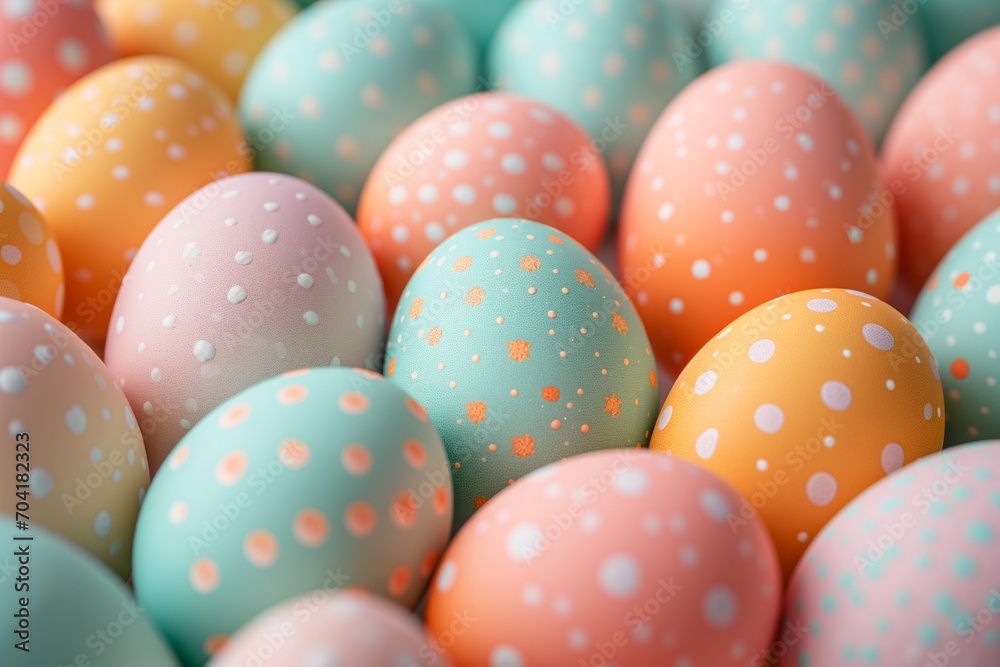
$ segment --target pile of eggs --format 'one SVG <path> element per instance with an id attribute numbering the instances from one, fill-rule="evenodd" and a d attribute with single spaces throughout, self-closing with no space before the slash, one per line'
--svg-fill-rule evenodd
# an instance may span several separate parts
<path id="1" fill-rule="evenodd" d="M 679 667 L 1000 666 L 1000 113 L 1000 5 L 990 0 L 490 0 L 0 0 L 0 498 L 0 612 L 7 621 L 0 664 L 121 667 Z"/>

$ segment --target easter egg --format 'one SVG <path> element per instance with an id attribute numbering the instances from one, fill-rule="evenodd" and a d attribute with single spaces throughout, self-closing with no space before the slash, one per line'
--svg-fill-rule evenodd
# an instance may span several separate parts
<path id="1" fill-rule="evenodd" d="M 834 2 L 830 0 L 758 0 L 754 2 L 726 0 L 715 0 L 709 15 L 715 19 L 715 30 L 711 32 L 705 52 L 712 66 L 736 60 L 759 59 L 779 60 L 800 66 L 828 82 L 852 108 L 876 144 L 880 142 L 905 97 L 921 77 L 928 64 L 927 45 L 919 21 L 895 16 L 900 10 L 895 0 L 867 0 L 863 2 Z"/>
<path id="2" fill-rule="evenodd" d="M 146 496 L 136 533 L 134 580 L 139 602 L 165 634 L 186 665 L 200 665 L 249 619 L 281 601 L 319 589 L 331 593 L 344 586 L 359 587 L 414 608 L 449 537 L 452 518 L 452 495 L 447 460 L 441 441 L 420 405 L 392 383 L 369 371 L 324 368 L 294 372 L 264 381 L 226 401 L 195 426 L 168 457 Z"/>
<path id="3" fill-rule="evenodd" d="M 646 325 L 660 361 L 677 374 L 698 350 L 732 319 L 787 291 L 836 286 L 865 290 L 883 299 L 890 294 L 896 272 L 896 233 L 891 209 L 868 210 L 882 189 L 871 145 L 853 115 L 829 86 L 803 71 L 782 63 L 742 62 L 719 67 L 692 84 L 671 104 L 647 139 L 626 191 L 619 231 L 620 274 Z"/>
<path id="4" fill-rule="evenodd" d="M 739 317 L 709 342 L 680 374 L 661 411 L 649 447 L 704 465 L 730 483 L 745 498 L 727 519 L 736 531 L 743 530 L 747 519 L 760 515 L 772 533 L 786 578 L 823 525 L 860 492 L 903 465 L 941 449 L 944 426 L 942 389 L 936 362 L 915 327 L 890 306 L 858 291 L 820 288 L 780 297 Z"/>
<path id="5" fill-rule="evenodd" d="M 896 118 L 884 145 L 882 160 L 885 185 L 879 206 L 894 206 L 899 220 L 901 278 L 910 289 L 918 291 L 943 257 L 965 233 L 1000 205 L 1000 171 L 996 163 L 1000 155 L 1000 28 L 994 28 L 967 41 L 936 64 L 909 97 Z"/>
<path id="6" fill-rule="evenodd" d="M 1000 393 L 997 389 L 997 379 L 1000 375 L 1000 363 L 995 335 L 1000 328 L 1000 211 L 997 211 L 967 233 L 942 261 L 921 293 L 911 316 L 942 368 L 946 420 L 945 447 L 978 440 L 1000 438 Z"/>
<path id="7" fill-rule="evenodd" d="M 50 228 L 38 211 L 17 189 L 6 182 L 0 188 L 0 265 L 0 296 L 30 303 L 56 318 L 62 314 L 65 287 L 61 255 Z"/>
<path id="8" fill-rule="evenodd" d="M 254 659 L 265 660 L 272 655 L 280 655 L 285 664 L 318 665 L 349 665 L 353 667 L 384 667 L 388 666 L 413 667 L 424 664 L 448 667 L 450 662 L 432 649 L 424 629 L 416 619 L 399 606 L 356 590 L 332 594 L 320 589 L 277 606 L 254 619 L 229 640 L 217 656 L 209 663 L 210 667 L 244 667 Z M 261 645 L 260 637 L 280 637 L 280 653 L 268 645 Z"/>
<path id="9" fill-rule="evenodd" d="M 389 302 L 394 306 L 417 265 L 448 235 L 471 224 L 499 216 L 537 220 L 569 234 L 589 250 L 596 250 L 604 237 L 609 219 L 610 186 L 604 161 L 592 150 L 587 135 L 569 119 L 544 105 L 505 93 L 479 93 L 447 104 L 431 112 L 398 136 L 379 160 L 368 179 L 359 205 L 358 224 L 371 246 L 386 284 Z"/>
<path id="10" fill-rule="evenodd" d="M 61 249 L 66 275 L 66 303 L 63 317 L 84 340 L 98 348 L 103 345 L 113 304 L 124 274 L 139 246 L 163 215 L 195 190 L 223 175 L 245 172 L 249 167 L 241 130 L 224 93 L 185 64 L 164 57 L 138 57 L 113 62 L 78 81 L 53 104 L 25 138 L 9 180 L 33 202 L 51 226 Z"/>
<path id="11" fill-rule="evenodd" d="M 42 525 L 73 541 L 109 566 L 123 579 L 129 577 L 133 533 L 142 499 L 150 480 L 143 441 L 131 409 L 102 360 L 66 326 L 33 306 L 0 296 L 0 424 L 8 449 L 0 464 L 0 493 L 10 501 L 8 506 L 30 517 L 31 525 Z"/>
<path id="12" fill-rule="evenodd" d="M 452 15 L 433 8 L 420 6 L 411 0 L 346 0 L 320 3 L 297 16 L 276 35 L 260 55 L 246 79 L 239 108 L 255 152 L 257 169 L 292 174 L 316 184 L 354 214 L 367 175 L 389 143 L 413 121 L 446 101 L 473 91 L 476 63 L 471 40 Z"/>
<path id="13" fill-rule="evenodd" d="M 905 5 L 899 8 L 910 15 L 917 13 L 923 24 L 931 54 L 934 59 L 940 58 L 975 34 L 989 27 L 1000 24 L 1000 4 L 975 0 L 925 0 L 919 4 L 917 12 L 906 12 L 904 8 L 908 9 L 913 5 Z"/>
<path id="14" fill-rule="evenodd" d="M 97 0 L 96 7 L 118 52 L 125 56 L 153 54 L 177 58 L 206 75 L 228 93 L 233 100 L 237 99 L 244 77 L 258 54 L 268 41 L 294 14 L 297 9 L 289 0 L 215 0 L 209 3 L 202 0 Z"/>
<path id="15" fill-rule="evenodd" d="M 0 536 L 6 547 L 0 559 L 10 591 L 0 598 L 0 614 L 8 620 L 9 634 L 0 649 L 0 659 L 6 665 L 99 665 L 103 667 L 134 667 L 139 660 L 144 667 L 178 667 L 178 663 L 163 639 L 125 585 L 88 553 L 52 533 L 33 524 L 26 531 L 16 530 L 15 516 L 1 514 Z"/>
<path id="16" fill-rule="evenodd" d="M 490 49 L 489 69 L 491 80 L 499 89 L 529 96 L 559 109 L 582 126 L 592 136 L 592 149 L 603 155 L 611 172 L 616 208 L 632 164 L 649 130 L 672 98 L 699 73 L 696 66 L 675 67 L 672 54 L 683 49 L 685 22 L 659 0 L 573 3 L 560 0 L 527 0 L 518 4 L 503 22 Z"/>
<path id="17" fill-rule="evenodd" d="M 469 227 L 452 236 L 430 253 L 407 286 L 393 318 L 387 350 L 387 375 L 424 406 L 443 440 L 453 467 L 457 527 L 493 496 L 530 471 L 563 458 L 599 449 L 646 446 L 658 402 L 655 364 L 641 319 L 615 279 L 587 250 L 565 234 L 543 224 L 515 219 L 495 219 Z"/>
<path id="18" fill-rule="evenodd" d="M 739 505 L 739 495 L 718 478 L 695 465 L 642 450 L 590 453 L 542 468 L 495 497 L 462 530 L 447 549 L 429 591 L 426 618 L 432 636 L 446 633 L 458 614 L 465 613 L 477 621 L 454 638 L 446 653 L 459 665 L 619 665 L 629 667 L 660 665 L 744 665 L 770 642 L 780 610 L 781 581 L 774 547 L 760 519 L 754 519 L 741 534 L 731 531 L 725 517 Z"/>
<path id="19" fill-rule="evenodd" d="M 0 42 L 0 181 L 5 179 L 21 143 L 31 127 L 48 106 L 62 91 L 87 73 L 112 61 L 116 56 L 90 3 L 65 0 L 10 0 L 0 5 L 0 32 L 4 37 Z"/>
<path id="20" fill-rule="evenodd" d="M 319 189 L 294 177 L 254 172 L 220 180 L 192 194 L 165 217 L 144 242 L 124 280 L 112 314 L 105 359 L 140 419 L 153 473 L 187 430 L 223 401 L 264 379 L 296 368 L 331 365 L 378 367 L 385 328 L 384 299 L 377 268 L 353 221 L 340 206 Z"/>
<path id="21" fill-rule="evenodd" d="M 797 569 L 786 594 L 786 621 L 808 630 L 784 647 L 779 667 L 792 667 L 820 660 L 823 665 L 875 664 L 920 667 L 931 665 L 974 667 L 996 664 L 1000 630 L 995 626 L 1000 608 L 1000 562 L 995 555 L 1000 532 L 1000 441 L 957 447 L 921 460 L 877 483 L 853 501 L 830 522 L 814 542 Z"/>
<path id="22" fill-rule="evenodd" d="M 451 13 L 461 22 L 474 40 L 480 51 L 485 51 L 491 41 L 496 30 L 507 13 L 517 4 L 517 0 L 490 0 L 486 2 L 468 2 L 468 0 L 416 0 L 417 4 L 436 7 Z"/>

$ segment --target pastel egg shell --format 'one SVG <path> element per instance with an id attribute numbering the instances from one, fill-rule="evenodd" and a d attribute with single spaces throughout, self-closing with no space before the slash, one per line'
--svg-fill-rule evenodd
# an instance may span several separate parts
<path id="1" fill-rule="evenodd" d="M 248 171 L 247 146 L 230 102 L 222 91 L 188 66 L 173 59 L 149 56 L 118 60 L 80 79 L 52 104 L 25 139 L 9 180 L 34 203 L 53 229 L 62 252 L 66 278 L 65 321 L 97 350 L 103 346 L 113 302 L 129 264 L 145 237 L 171 208 L 198 188 L 222 176 Z"/>
<path id="2" fill-rule="evenodd" d="M 453 504 L 446 452 L 421 406 L 392 383 L 371 372 L 353 369 L 323 368 L 285 374 L 260 383 L 224 402 L 191 430 L 166 459 L 145 500 L 136 535 L 134 581 L 140 603 L 161 628 L 186 665 L 200 665 L 253 616 L 282 601 L 320 588 L 330 592 L 345 587 L 360 587 L 413 608 L 417 604 L 450 534 Z"/>
<path id="3" fill-rule="evenodd" d="M 534 469 L 569 456 L 600 449 L 646 446 L 658 401 L 656 367 L 641 320 L 616 280 L 595 257 L 565 234 L 543 224 L 515 219 L 494 219 L 459 231 L 429 254 L 408 285 L 394 315 L 387 350 L 386 375 L 424 405 L 443 440 L 453 467 L 457 528 L 496 493 Z"/>
<path id="4" fill-rule="evenodd" d="M 699 78 L 673 101 L 648 137 L 629 182 L 620 219 L 618 251 L 622 281 L 644 319 L 659 359 L 672 373 L 679 373 L 692 356 L 735 317 L 785 292 L 834 286 L 866 291 L 881 299 L 889 297 L 897 270 L 897 240 L 892 208 L 873 207 L 883 189 L 871 144 L 857 120 L 831 87 L 807 72 L 780 62 L 744 61 L 721 66 Z"/>
<path id="5" fill-rule="evenodd" d="M 416 0 L 420 4 L 437 7 L 450 12 L 456 16 L 466 28 L 478 47 L 480 52 L 484 52 L 490 43 L 495 32 L 503 19 L 512 8 L 517 5 L 518 0 L 488 0 L 484 2 L 470 2 L 466 0 Z"/>
<path id="6" fill-rule="evenodd" d="M 786 579 L 820 529 L 856 495 L 902 465 L 941 450 L 944 429 L 943 398 L 938 366 L 916 328 L 889 305 L 854 290 L 824 289 L 794 293 L 765 304 L 736 319 L 703 348 L 679 376 L 660 413 L 650 447 L 698 463 L 719 474 L 745 497 L 733 525 L 738 531 L 748 517 L 761 516 L 773 536 Z"/>
<path id="7" fill-rule="evenodd" d="M 430 588 L 426 617 L 431 636 L 444 636 L 458 612 L 478 620 L 461 633 L 456 633 L 447 654 L 459 665 L 517 666 L 610 664 L 632 667 L 651 665 L 745 665 L 770 643 L 780 610 L 781 582 L 774 547 L 762 523 L 756 518 L 738 535 L 728 526 L 727 515 L 738 510 L 739 496 L 719 478 L 690 463 L 643 450 L 623 450 L 574 456 L 536 471 L 498 495 L 470 520 L 449 546 Z"/>
<path id="8" fill-rule="evenodd" d="M 6 179 L 19 147 L 31 127 L 55 98 L 66 88 L 87 73 L 112 61 L 117 57 L 91 4 L 75 0 L 7 0 L 0 5 L 0 33 L 5 37 L 0 43 L 0 180 Z"/>
<path id="9" fill-rule="evenodd" d="M 331 594 L 322 589 L 283 603 L 264 612 L 241 629 L 209 664 L 210 667 L 244 667 L 248 655 L 266 655 L 273 652 L 259 643 L 262 636 L 282 637 L 280 650 L 273 651 L 274 656 L 280 655 L 284 664 L 319 665 L 349 665 L 353 667 L 384 667 L 388 666 L 413 667 L 424 664 L 448 667 L 452 664 L 442 655 L 435 651 L 420 622 L 399 606 L 355 589 Z"/>
<path id="10" fill-rule="evenodd" d="M 387 285 L 388 301 L 394 307 L 417 265 L 447 234 L 496 216 L 533 219 L 567 232 L 589 250 L 596 251 L 604 238 L 609 222 L 610 186 L 604 161 L 593 151 L 588 136 L 574 123 L 554 109 L 522 97 L 501 93 L 478 93 L 448 103 L 428 113 L 395 139 L 379 160 L 368 179 L 359 205 L 358 222 L 375 256 Z"/>
<path id="11" fill-rule="evenodd" d="M 0 296 L 30 303 L 56 318 L 61 316 L 65 294 L 65 285 L 61 253 L 50 228 L 38 211 L 22 193 L 8 183 L 3 183 L 0 189 Z"/>
<path id="12" fill-rule="evenodd" d="M 10 452 L 0 463 L 0 490 L 14 508 L 16 491 L 24 491 L 15 475 L 27 472 L 31 525 L 42 525 L 80 545 L 125 579 L 129 577 L 133 533 L 141 503 L 150 479 L 143 441 L 133 413 L 112 376 L 98 356 L 65 325 L 31 305 L 0 296 L 0 427 Z M 27 461 L 16 456 L 18 451 L 27 453 Z"/>
<path id="13" fill-rule="evenodd" d="M 8 621 L 9 635 L 0 648 L 0 659 L 6 665 L 54 665 L 89 664 L 104 667 L 134 667 L 138 657 L 144 667 L 178 667 L 178 663 L 164 640 L 123 582 L 90 555 L 74 544 L 32 522 L 28 531 L 15 529 L 15 515 L 0 514 L 0 536 L 6 547 L 0 559 L 10 590 L 0 598 L 0 612 Z M 23 596 L 28 599 L 27 613 L 28 629 L 27 653 L 15 646 L 25 639 L 14 633 L 19 622 L 15 615 L 23 612 L 20 602 Z M 26 550 L 28 562 L 27 588 L 15 590 L 15 577 L 24 564 L 18 551 Z"/>
<path id="14" fill-rule="evenodd" d="M 1000 365 L 995 334 L 1000 328 L 1000 265 L 996 262 L 1000 251 L 1000 211 L 997 211 L 968 232 L 943 260 L 922 291 L 912 314 L 912 319 L 923 335 L 942 368 L 946 418 L 945 447 L 980 440 L 1000 438 L 1000 393 L 997 389 Z"/>
<path id="15" fill-rule="evenodd" d="M 344 0 L 318 3 L 298 15 L 275 36 L 261 54 L 246 78 L 239 109 L 255 152 L 257 169 L 292 174 L 318 185 L 354 214 L 363 184 L 371 168 L 392 139 L 417 118 L 446 101 L 471 92 L 474 86 L 475 58 L 470 37 L 450 14 L 406 0 L 385 3 L 380 0 Z"/>
<path id="16" fill-rule="evenodd" d="M 993 441 L 953 448 L 911 464 L 873 486 L 839 513 L 823 530 L 798 567 L 786 593 L 786 621 L 808 630 L 789 646 L 779 666 L 792 667 L 821 660 L 823 665 L 879 664 L 918 667 L 942 662 L 955 667 L 974 667 L 996 663 L 1000 632 L 995 623 L 1000 607 L 1000 562 L 995 555 L 1000 525 L 1000 442 Z"/>
<path id="17" fill-rule="evenodd" d="M 118 52 L 125 56 L 153 54 L 173 57 L 188 63 L 220 85 L 233 100 L 237 99 L 244 78 L 256 56 L 269 40 L 299 9 L 289 0 L 220 0 L 209 2 L 202 0 L 97 0 L 95 6 Z"/>
<path id="18" fill-rule="evenodd" d="M 125 279 L 112 313 L 105 358 L 140 419 L 154 474 L 168 453 L 194 424 L 224 400 L 264 379 L 295 368 L 328 365 L 379 367 L 385 327 L 385 304 L 378 270 L 354 223 L 341 207 L 320 189 L 293 177 L 259 172 L 226 178 L 192 193 L 162 220 L 141 246 Z"/>
<path id="19" fill-rule="evenodd" d="M 554 0 L 528 0 L 515 6 L 502 24 L 491 47 L 489 61 L 490 77 L 498 89 L 520 94 L 542 101 L 567 114 L 591 135 L 594 149 L 605 157 L 612 179 L 615 208 L 620 200 L 629 171 L 650 128 L 673 97 L 698 74 L 697 66 L 676 67 L 672 55 L 684 49 L 685 21 L 659 0 L 571 3 Z"/>
<path id="20" fill-rule="evenodd" d="M 800 66 L 829 82 L 857 114 L 876 144 L 880 143 L 900 105 L 924 72 L 929 61 L 925 36 L 917 19 L 893 23 L 893 12 L 898 10 L 897 0 L 870 0 L 863 2 L 835 2 L 831 0 L 761 0 L 750 3 L 734 3 L 730 0 L 715 0 L 708 16 L 720 18 L 720 34 L 708 43 L 706 54 L 712 66 L 743 59 L 765 59 L 780 60 Z M 723 12 L 728 12 L 729 22 L 724 22 Z"/>
<path id="21" fill-rule="evenodd" d="M 900 235 L 901 279 L 914 291 L 919 290 L 940 261 L 968 230 L 1000 206 L 1000 170 L 996 167 L 1000 152 L 1000 31 L 999 27 L 985 31 L 963 43 L 936 64 L 909 96 L 898 114 L 886 139 L 882 156 L 883 178 L 886 185 L 882 197 L 882 207 L 889 203 L 895 207 L 899 221 Z"/>
<path id="22" fill-rule="evenodd" d="M 944 56 L 951 50 L 981 31 L 1000 23 L 1000 4 L 975 0 L 925 0 L 919 7 L 919 17 L 923 24 L 932 56 L 935 60 Z"/>

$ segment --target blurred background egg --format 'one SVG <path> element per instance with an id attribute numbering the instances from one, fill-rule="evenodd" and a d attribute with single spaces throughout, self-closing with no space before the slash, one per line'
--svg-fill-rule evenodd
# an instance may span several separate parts
<path id="1" fill-rule="evenodd" d="M 255 656 L 280 655 L 283 664 L 308 666 L 393 667 L 416 667 L 420 665 L 448 667 L 450 662 L 433 649 L 423 627 L 417 619 L 399 606 L 359 591 L 335 593 L 319 590 L 286 602 L 265 612 L 242 628 L 210 663 L 210 667 L 245 667 Z M 273 651 L 261 645 L 261 637 L 281 637 L 281 645 Z"/>
<path id="2" fill-rule="evenodd" d="M 905 97 L 922 75 L 928 64 L 927 45 L 920 23 L 901 10 L 896 0 L 870 0 L 847 2 L 828 0 L 754 0 L 715 0 L 709 15 L 715 22 L 706 30 L 708 46 L 705 52 L 711 65 L 719 65 L 735 60 L 764 58 L 792 63 L 809 71 L 830 84 L 855 112 L 876 145 L 880 142 Z"/>
<path id="3" fill-rule="evenodd" d="M 518 4 L 518 0 L 488 0 L 484 2 L 470 2 L 466 0 L 416 0 L 417 4 L 437 7 L 453 14 L 465 27 L 474 41 L 480 52 L 485 52 L 502 20 L 512 8 Z"/>
<path id="4" fill-rule="evenodd" d="M 60 252 L 49 227 L 35 207 L 15 187 L 3 182 L 0 191 L 0 296 L 18 300 L 34 305 L 56 318 L 61 317 L 65 290 L 63 269 Z"/>
<path id="5" fill-rule="evenodd" d="M 0 597 L 0 612 L 7 621 L 8 636 L 0 649 L 0 659 L 6 665 L 99 665 L 103 667 L 134 667 L 138 660 L 145 667 L 178 667 L 178 663 L 160 634 L 124 584 L 89 554 L 52 533 L 33 524 L 28 531 L 15 531 L 15 516 L 3 514 L 0 518 L 0 538 L 8 547 L 0 558 L 9 592 Z M 28 565 L 27 588 L 15 590 L 14 575 L 22 565 Z M 28 626 L 26 637 L 17 635 L 18 615 L 25 613 Z M 28 563 L 21 562 L 16 551 L 21 548 L 28 550 Z M 15 645 L 26 639 L 26 653 Z M 20 605 L 21 595 L 29 600 L 27 608 Z M 27 536 L 31 536 L 31 541 L 19 541 Z"/>
<path id="6" fill-rule="evenodd" d="M 786 598 L 786 621 L 810 630 L 785 647 L 780 667 L 797 667 L 804 664 L 849 665 L 862 663 L 914 667 L 943 664 L 952 667 L 977 667 L 996 663 L 1000 631 L 996 624 L 1000 606 L 1000 561 L 995 556 L 1000 528 L 1000 442 L 994 441 L 950 449 L 922 460 L 884 479 L 853 501 L 826 526 L 810 548 L 791 581 Z"/>
<path id="7" fill-rule="evenodd" d="M 440 433 L 453 466 L 457 528 L 491 497 L 530 471 L 560 459 L 593 450 L 646 446 L 658 403 L 656 367 L 641 320 L 616 280 L 592 254 L 565 234 L 543 224 L 513 219 L 495 219 L 469 227 L 453 235 L 430 253 L 405 289 L 393 319 L 388 343 L 386 374 L 428 409 L 428 415 Z"/>
<path id="8" fill-rule="evenodd" d="M 618 253 L 623 284 L 639 308 L 659 359 L 676 375 L 704 343 L 734 318 L 782 293 L 831 285 L 865 290 L 883 299 L 890 294 L 896 272 L 896 235 L 892 209 L 867 210 L 882 190 L 871 143 L 849 109 L 826 84 L 806 72 L 782 63 L 742 62 L 719 67 L 692 84 L 671 104 L 648 137 L 628 185 L 620 221 Z"/>
<path id="9" fill-rule="evenodd" d="M 659 115 L 675 95 L 700 72 L 698 64 L 676 63 L 674 54 L 683 50 L 686 22 L 658 0 L 636 0 L 625 2 L 567 2 L 560 0 L 526 0 L 518 4 L 505 19 L 490 50 L 489 67 L 491 82 L 499 89 L 532 97 L 566 113 L 591 135 L 595 152 L 602 154 L 610 169 L 616 209 L 630 169 L 643 141 Z"/>
<path id="10" fill-rule="evenodd" d="M 219 85 L 235 101 L 238 97 L 244 77 L 258 54 L 269 40 L 298 10 L 291 0 L 126 0 L 96 0 L 95 6 L 117 51 L 124 56 L 145 55 L 159 55 L 173 57 L 187 63 Z"/>
<path id="11" fill-rule="evenodd" d="M 923 0 L 918 6 L 919 17 L 924 25 L 932 58 L 936 60 L 946 55 L 949 51 L 977 33 L 1000 23 L 1000 3 L 981 0 Z M 910 4 L 902 7 L 908 9 L 914 5 Z"/>
<path id="12" fill-rule="evenodd" d="M 1000 438 L 1000 392 L 997 388 L 997 379 L 1000 375 L 997 334 L 1000 330 L 1000 210 L 967 233 L 944 259 L 922 291 L 911 316 L 942 368 L 946 419 L 945 445 L 950 446 L 982 439 Z"/>
<path id="13" fill-rule="evenodd" d="M 165 214 L 191 192 L 225 174 L 239 173 L 249 168 L 245 143 L 232 106 L 220 89 L 177 60 L 160 57 L 136 57 L 109 64 L 76 83 L 45 112 L 26 138 L 11 173 L 10 181 L 34 203 L 53 229 L 61 250 L 66 274 L 66 303 L 63 317 L 85 341 L 99 349 L 103 345 L 114 300 L 125 272 L 141 242 Z"/>
<path id="14" fill-rule="evenodd" d="M 358 223 L 372 248 L 385 282 L 390 306 L 394 307 L 412 273 L 425 256 L 447 236 L 471 224 L 497 217 L 523 218 L 543 222 L 569 234 L 589 250 L 596 251 L 604 237 L 609 219 L 610 186 L 604 161 L 593 150 L 588 136 L 573 122 L 548 106 L 519 97 L 500 93 L 480 93 L 453 101 L 427 114 L 398 137 L 384 153 L 368 178 L 359 206 Z"/>
<path id="15" fill-rule="evenodd" d="M 451 14 L 407 0 L 387 3 L 381 0 L 340 0 L 320 3 L 299 14 L 275 36 L 258 58 L 245 83 L 239 107 L 260 169 L 291 174 L 316 184 L 354 214 L 363 184 L 375 162 L 392 140 L 418 117 L 447 101 L 473 91 L 476 61 L 471 38 Z"/>
<path id="16" fill-rule="evenodd" d="M 77 0 L 9 0 L 0 4 L 0 84 L 0 181 L 5 179 L 21 143 L 30 128 L 58 94 L 87 73 L 110 62 L 117 57 L 90 2 Z"/>
<path id="17" fill-rule="evenodd" d="M 724 666 L 744 665 L 771 641 L 780 609 L 781 583 L 775 549 L 761 521 L 755 519 L 739 535 L 730 529 L 726 515 L 737 510 L 740 496 L 718 478 L 689 463 L 642 450 L 581 455 L 536 471 L 490 501 L 463 529 L 445 552 L 429 593 L 426 618 L 432 636 L 447 632 L 458 614 L 477 619 L 445 649 L 460 667 L 522 665 L 621 665 L 627 667 L 678 664 Z"/>
<path id="18" fill-rule="evenodd" d="M 10 450 L 0 463 L 0 491 L 14 508 L 16 483 L 25 483 L 15 476 L 27 468 L 31 525 L 42 525 L 72 540 L 104 562 L 124 579 L 130 574 L 133 533 L 143 496 L 149 483 L 149 472 L 142 438 L 131 409 L 103 362 L 68 328 L 36 307 L 0 296 L 0 425 Z M 28 443 L 16 450 L 28 454 L 26 458 L 15 456 L 15 443 Z"/>
<path id="19" fill-rule="evenodd" d="M 126 276 L 111 319 L 105 358 L 140 419 L 153 473 L 186 431 L 224 400 L 262 380 L 296 368 L 327 365 L 364 366 L 377 371 L 385 333 L 385 303 L 376 265 L 349 215 L 322 191 L 294 177 L 254 172 L 220 180 L 192 194 L 167 215 L 144 242 Z"/>
<path id="20" fill-rule="evenodd" d="M 275 604 L 318 589 L 331 593 L 342 587 L 360 587 L 412 608 L 416 606 L 451 532 L 452 496 L 447 460 L 442 443 L 421 406 L 393 384 L 366 370 L 326 368 L 294 372 L 264 381 L 226 401 L 194 427 L 169 456 L 146 496 L 136 533 L 134 581 L 139 601 L 166 635 L 186 665 L 201 665 L 247 621 Z"/>
<path id="21" fill-rule="evenodd" d="M 883 200 L 894 203 L 900 227 L 901 279 L 913 293 L 917 292 L 946 253 L 966 232 L 1000 205 L 1000 71 L 1000 28 L 994 28 L 967 41 L 939 62 L 920 83 L 907 100 L 894 121 L 881 157 L 886 190 Z"/>
<path id="22" fill-rule="evenodd" d="M 730 520 L 735 531 L 744 529 L 746 520 L 759 514 L 772 532 L 786 579 L 812 539 L 837 512 L 864 489 L 909 462 L 940 450 L 944 431 L 943 399 L 937 364 L 916 329 L 892 307 L 858 291 L 825 288 L 795 293 L 761 306 L 736 319 L 703 348 L 679 376 L 662 409 L 650 447 L 704 465 L 730 483 L 745 498 Z"/>

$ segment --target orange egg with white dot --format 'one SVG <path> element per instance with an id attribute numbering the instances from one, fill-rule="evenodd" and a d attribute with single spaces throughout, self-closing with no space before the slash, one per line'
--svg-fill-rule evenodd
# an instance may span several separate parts
<path id="1" fill-rule="evenodd" d="M 751 518 L 760 514 L 774 538 L 786 579 L 817 532 L 849 501 L 890 472 L 941 449 L 944 435 L 943 392 L 937 363 L 916 328 L 892 307 L 862 292 L 840 289 L 817 289 L 786 295 L 749 311 L 718 333 L 692 360 L 678 378 L 659 415 L 650 448 L 696 462 L 720 475 L 743 495 L 743 503 L 727 517 L 733 530 L 742 530 Z"/>
<path id="2" fill-rule="evenodd" d="M 57 318 L 61 316 L 65 289 L 61 254 L 49 227 L 35 207 L 15 187 L 3 182 L 0 186 L 0 297 L 6 297 L 32 304 Z"/>
<path id="3" fill-rule="evenodd" d="M 29 198 L 49 223 L 62 251 L 66 277 L 65 322 L 90 344 L 100 348 L 105 338 L 114 301 L 128 266 L 145 237 L 169 210 L 197 188 L 222 177 L 249 170 L 242 130 L 223 91 L 188 66 L 166 57 L 142 57 L 116 61 L 79 80 L 51 105 L 27 136 L 12 168 L 9 181 Z"/>

